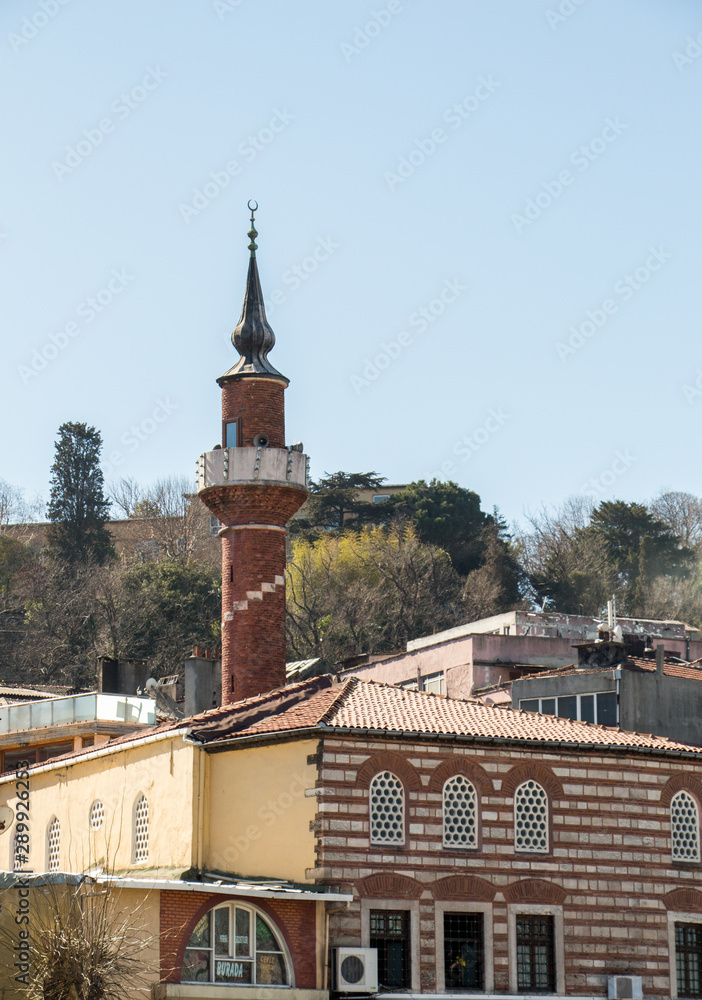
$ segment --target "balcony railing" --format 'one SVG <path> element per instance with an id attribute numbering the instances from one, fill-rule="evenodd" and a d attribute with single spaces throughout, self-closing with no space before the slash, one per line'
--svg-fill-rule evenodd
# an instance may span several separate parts
<path id="1" fill-rule="evenodd" d="M 156 705 L 152 699 L 120 695 L 89 693 L 80 695 L 10 705 L 0 708 L 0 733 L 32 730 L 46 727 L 68 725 L 80 722 L 120 722 L 136 725 L 154 725 L 156 720 Z"/>
<path id="2" fill-rule="evenodd" d="M 199 459 L 197 481 L 199 491 L 209 487 L 231 483 L 253 482 L 286 483 L 306 487 L 308 479 L 307 465 L 308 459 L 302 452 L 291 449 L 242 447 L 217 449 L 203 454 Z"/>

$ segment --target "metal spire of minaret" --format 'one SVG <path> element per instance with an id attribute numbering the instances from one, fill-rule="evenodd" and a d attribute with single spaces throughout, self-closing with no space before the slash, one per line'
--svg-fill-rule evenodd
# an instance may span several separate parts
<path id="1" fill-rule="evenodd" d="M 255 227 L 254 214 L 258 207 L 257 202 L 248 201 L 248 207 L 251 211 L 250 228 L 247 234 L 250 240 L 248 247 L 250 251 L 249 265 L 242 312 L 239 321 L 232 334 L 232 341 L 240 356 L 236 365 L 218 379 L 219 383 L 234 377 L 250 375 L 250 376 L 269 377 L 289 381 L 268 362 L 268 355 L 275 343 L 275 335 L 266 318 L 264 301 L 258 272 L 256 255 L 257 245 L 255 241 L 258 233 Z"/>

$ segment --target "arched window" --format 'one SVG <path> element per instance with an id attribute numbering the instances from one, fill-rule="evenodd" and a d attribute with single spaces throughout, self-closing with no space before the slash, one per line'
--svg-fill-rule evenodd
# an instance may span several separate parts
<path id="1" fill-rule="evenodd" d="M 142 793 L 137 799 L 134 810 L 134 849 L 133 854 L 135 863 L 145 862 L 149 860 L 149 814 L 148 801 Z"/>
<path id="2" fill-rule="evenodd" d="M 47 870 L 51 872 L 59 870 L 60 852 L 60 822 L 55 816 L 51 821 L 47 829 Z"/>
<path id="3" fill-rule="evenodd" d="M 514 802 L 515 824 L 515 851 L 545 852 L 549 849 L 548 823 L 548 799 L 545 790 L 534 779 L 529 779 L 521 784 L 516 790 Z"/>
<path id="4" fill-rule="evenodd" d="M 104 817 L 104 806 L 101 800 L 97 799 L 92 804 L 89 817 L 89 823 L 92 831 L 96 831 L 100 829 L 103 823 Z"/>
<path id="5" fill-rule="evenodd" d="M 181 975 L 181 982 L 192 982 L 282 986 L 291 985 L 289 961 L 283 945 L 281 936 L 271 923 L 253 908 L 233 903 L 226 903 L 207 912 L 197 924 L 186 947 Z"/>
<path id="6" fill-rule="evenodd" d="M 443 785 L 443 845 L 447 847 L 470 848 L 474 849 L 478 847 L 477 828 L 477 795 L 474 785 L 462 775 L 458 774 L 448 779 Z"/>
<path id="7" fill-rule="evenodd" d="M 699 814 L 697 802 L 689 792 L 681 790 L 672 797 L 670 808 L 670 814 L 672 841 L 672 861 L 700 862 L 699 825 Z"/>
<path id="8" fill-rule="evenodd" d="M 370 841 L 374 844 L 391 844 L 404 843 L 405 838 L 404 827 L 404 789 L 401 781 L 390 771 L 382 771 L 374 776 L 370 784 Z"/>

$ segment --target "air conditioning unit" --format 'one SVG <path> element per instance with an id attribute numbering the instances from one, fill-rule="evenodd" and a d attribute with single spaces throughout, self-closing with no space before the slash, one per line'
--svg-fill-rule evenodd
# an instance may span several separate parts
<path id="1" fill-rule="evenodd" d="M 346 993 L 360 993 L 377 992 L 378 988 L 377 961 L 377 948 L 339 947 L 334 950 L 335 991 Z"/>
<path id="2" fill-rule="evenodd" d="M 608 978 L 608 996 L 609 1000 L 642 1000 L 643 996 L 642 989 L 642 977 L 638 976 L 620 975 L 610 975 Z"/>

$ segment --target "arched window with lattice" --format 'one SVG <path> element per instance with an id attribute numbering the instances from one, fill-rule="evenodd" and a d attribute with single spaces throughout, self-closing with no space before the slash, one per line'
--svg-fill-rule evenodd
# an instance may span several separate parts
<path id="1" fill-rule="evenodd" d="M 443 786 L 443 843 L 444 847 L 476 849 L 478 845 L 477 812 L 477 796 L 475 786 L 461 773 L 448 779 Z"/>
<path id="2" fill-rule="evenodd" d="M 60 863 L 60 824 L 57 818 L 53 817 L 47 829 L 47 870 L 50 872 L 58 871 Z"/>
<path id="3" fill-rule="evenodd" d="M 403 785 L 399 778 L 390 771 L 382 771 L 375 775 L 370 783 L 370 840 L 372 844 L 403 844 L 405 839 L 404 792 Z"/>
<path id="4" fill-rule="evenodd" d="M 672 861 L 700 862 L 699 811 L 697 801 L 688 791 L 681 790 L 672 797 L 670 808 L 671 834 L 672 840 Z"/>
<path id="5" fill-rule="evenodd" d="M 133 857 L 135 864 L 149 861 L 149 809 L 148 802 L 144 794 L 140 794 L 135 804 L 134 810 L 133 851 Z"/>
<path id="6" fill-rule="evenodd" d="M 547 852 L 549 848 L 549 832 L 548 797 L 542 786 L 532 779 L 528 779 L 516 789 L 514 801 L 515 836 L 515 850 L 531 852 Z"/>

